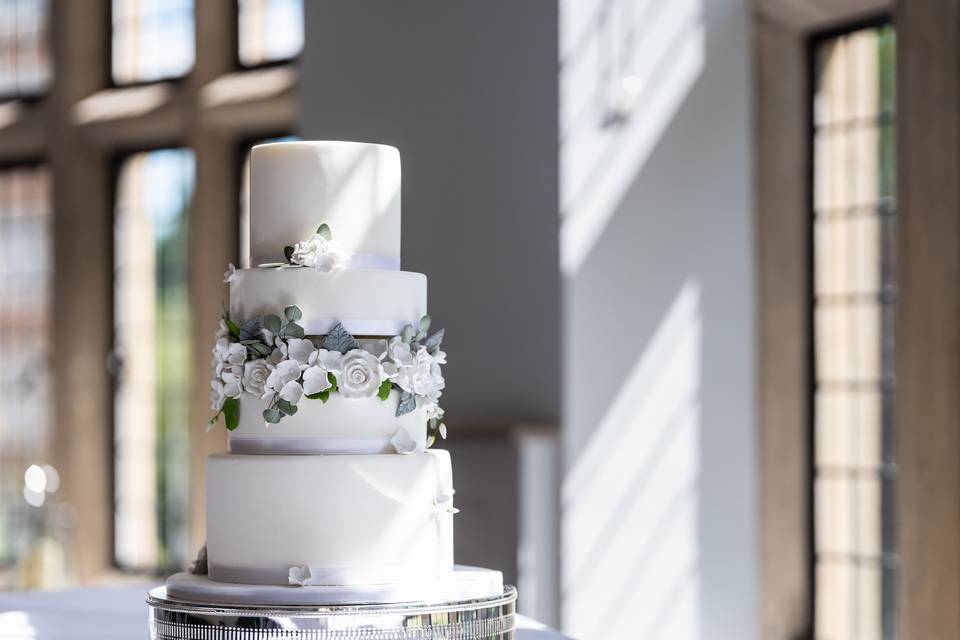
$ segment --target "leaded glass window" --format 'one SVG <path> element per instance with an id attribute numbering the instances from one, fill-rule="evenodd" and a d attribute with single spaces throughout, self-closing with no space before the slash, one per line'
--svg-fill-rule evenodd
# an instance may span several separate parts
<path id="1" fill-rule="evenodd" d="M 895 39 L 893 27 L 882 24 L 820 39 L 814 45 L 813 160 L 814 520 L 815 637 L 821 640 L 869 640 L 894 638 L 895 627 L 896 540 L 892 514 L 896 469 L 893 436 L 894 369 L 893 364 L 893 310 L 896 298 L 894 240 L 896 230 L 894 73 Z"/>

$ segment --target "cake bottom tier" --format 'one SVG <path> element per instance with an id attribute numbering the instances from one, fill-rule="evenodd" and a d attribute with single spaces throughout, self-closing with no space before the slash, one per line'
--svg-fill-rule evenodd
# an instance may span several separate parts
<path id="1" fill-rule="evenodd" d="M 453 569 L 452 476 L 449 454 L 439 449 L 410 454 L 350 455 L 253 455 L 219 454 L 208 457 L 206 472 L 207 508 L 207 546 L 209 577 L 214 581 L 245 584 L 284 585 L 299 582 L 309 585 L 364 585 L 397 583 L 443 577 Z"/>
<path id="2" fill-rule="evenodd" d="M 387 604 L 411 602 L 432 603 L 486 598 L 504 593 L 504 585 L 501 571 L 456 565 L 445 577 L 391 584 L 339 586 L 315 586 L 300 588 L 270 585 L 251 585 L 217 582 L 203 576 L 181 573 L 170 576 L 166 583 L 167 593 L 178 600 L 213 604 L 297 606 L 302 605 L 332 605 Z"/>

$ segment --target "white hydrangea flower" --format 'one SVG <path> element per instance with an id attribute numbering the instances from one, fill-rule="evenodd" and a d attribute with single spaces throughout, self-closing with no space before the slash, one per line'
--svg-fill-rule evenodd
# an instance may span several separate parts
<path id="1" fill-rule="evenodd" d="M 242 344 L 236 342 L 230 344 L 226 353 L 225 363 L 234 366 L 238 366 L 243 365 L 247 358 L 247 348 Z"/>
<path id="2" fill-rule="evenodd" d="M 391 439 L 390 442 L 398 454 L 411 454 L 418 450 L 418 442 L 411 436 L 407 430 L 401 427 L 396 432 Z"/>
<path id="3" fill-rule="evenodd" d="M 288 358 L 288 347 L 286 342 L 277 336 L 273 341 L 275 347 L 268 358 L 272 364 L 277 365 Z"/>
<path id="4" fill-rule="evenodd" d="M 295 244 L 291 258 L 294 263 L 315 269 L 318 273 L 329 273 L 343 266 L 344 258 L 339 249 L 333 241 L 329 240 L 318 234 L 314 234 L 310 239 Z"/>
<path id="5" fill-rule="evenodd" d="M 259 397 L 263 395 L 267 389 L 266 385 L 268 377 L 275 367 L 265 359 L 257 359 L 245 363 L 243 372 L 242 383 L 244 390 Z"/>
<path id="6" fill-rule="evenodd" d="M 306 369 L 303 373 L 303 390 L 306 395 L 313 395 L 324 391 L 328 389 L 332 386 L 329 380 L 327 371 L 321 366 L 315 365 Z"/>
<path id="7" fill-rule="evenodd" d="M 301 374 L 301 370 L 299 364 L 296 360 L 286 359 L 277 364 L 270 373 L 265 384 L 267 390 L 275 393 L 279 393 L 283 390 L 287 383 L 298 380 Z"/>
<path id="8" fill-rule="evenodd" d="M 304 390 L 300 383 L 294 379 L 285 384 L 279 392 L 279 397 L 284 400 L 292 404 L 297 404 L 304 394 Z"/>
<path id="9" fill-rule="evenodd" d="M 342 372 L 337 378 L 339 391 L 345 398 L 370 398 L 376 395 L 382 382 L 381 371 L 381 362 L 377 357 L 360 349 L 354 349 L 346 354 L 342 360 Z"/>
<path id="10" fill-rule="evenodd" d="M 316 358 L 315 354 L 317 350 L 311 340 L 307 339 L 292 338 L 287 341 L 287 355 L 289 358 L 297 361 L 302 369 L 305 369 L 310 363 L 311 358 Z"/>
<path id="11" fill-rule="evenodd" d="M 235 277 L 237 273 L 237 269 L 232 263 L 228 263 L 228 267 L 226 272 L 224 273 L 224 277 L 223 282 L 228 283 L 232 282 Z"/>
<path id="12" fill-rule="evenodd" d="M 449 492 L 443 491 L 434 498 L 433 505 L 433 513 L 435 517 L 437 517 L 442 514 L 458 514 L 460 510 L 454 507 L 453 500 L 455 491 L 451 488 Z"/>
<path id="13" fill-rule="evenodd" d="M 226 338 L 229 334 L 229 330 L 226 323 L 224 319 L 219 320 L 218 330 L 215 334 L 215 341 L 218 341 L 222 338 Z"/>
<path id="14" fill-rule="evenodd" d="M 333 351 L 321 348 L 311 355 L 309 362 L 310 365 L 320 366 L 327 371 L 336 375 L 342 371 L 342 365 L 343 355 L 338 351 Z"/>
<path id="15" fill-rule="evenodd" d="M 312 395 L 328 390 L 332 386 L 327 373 L 336 375 L 341 372 L 342 356 L 338 351 L 332 351 L 324 349 L 316 349 L 309 357 L 308 366 L 303 373 L 303 387 L 305 395 Z"/>
<path id="16" fill-rule="evenodd" d="M 290 566 L 288 574 L 288 584 L 296 586 L 306 586 L 310 584 L 312 579 L 312 573 L 308 565 Z"/>
<path id="17" fill-rule="evenodd" d="M 218 378 L 211 380 L 211 388 L 210 397 L 212 410 L 219 413 L 222 409 L 227 396 L 226 396 L 223 382 Z"/>
<path id="18" fill-rule="evenodd" d="M 387 351 L 390 358 L 395 362 L 398 367 L 411 366 L 414 364 L 414 358 L 409 344 L 405 343 L 400 336 L 395 336 L 390 340 Z"/>
<path id="19" fill-rule="evenodd" d="M 234 370 L 226 370 L 220 375 L 223 383 L 223 392 L 226 397 L 233 398 L 239 398 L 243 390 L 241 384 L 241 375 L 237 375 L 242 369 L 238 367 Z"/>

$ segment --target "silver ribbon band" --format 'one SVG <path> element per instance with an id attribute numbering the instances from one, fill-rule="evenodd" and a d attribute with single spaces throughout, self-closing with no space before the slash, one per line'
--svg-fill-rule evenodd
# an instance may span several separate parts
<path id="1" fill-rule="evenodd" d="M 357 269 L 400 270 L 400 258 L 397 256 L 386 256 L 378 254 L 366 253 L 357 253 L 346 256 L 342 266 Z M 254 265 L 283 264 L 287 262 L 283 256 L 257 256 L 250 261 Z"/>
<path id="2" fill-rule="evenodd" d="M 228 439 L 229 453 L 244 454 L 308 455 L 315 454 L 373 454 L 394 453 L 395 449 L 388 438 L 289 438 L 255 437 L 237 437 L 230 435 Z"/>
<path id="3" fill-rule="evenodd" d="M 384 566 L 328 568 L 310 566 L 310 585 L 322 586 L 395 584 L 426 576 L 407 566 L 390 565 Z M 289 585 L 289 567 L 279 568 L 258 568 L 223 566 L 210 563 L 208 567 L 210 578 L 215 581 L 233 583 L 264 585 Z"/>

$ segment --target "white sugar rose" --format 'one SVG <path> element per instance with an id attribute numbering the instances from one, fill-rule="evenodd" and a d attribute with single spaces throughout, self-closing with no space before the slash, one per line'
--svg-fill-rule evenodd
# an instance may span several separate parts
<path id="1" fill-rule="evenodd" d="M 381 364 L 379 359 L 371 354 L 360 349 L 356 349 L 347 353 L 342 360 L 342 372 L 337 378 L 339 391 L 345 398 L 368 398 L 376 395 L 381 384 Z"/>
<path id="2" fill-rule="evenodd" d="M 242 380 L 242 385 L 244 390 L 259 397 L 263 395 L 267 390 L 266 386 L 267 380 L 274 367 L 266 359 L 260 359 L 256 360 L 245 362 Z"/>
<path id="3" fill-rule="evenodd" d="M 307 367 L 312 357 L 315 358 L 315 353 L 317 349 L 309 339 L 290 338 L 287 343 L 287 354 L 289 358 L 297 361 L 302 369 Z"/>
<path id="4" fill-rule="evenodd" d="M 342 266 L 343 258 L 334 243 L 315 233 L 309 240 L 297 243 L 294 247 L 291 259 L 296 264 L 312 268 L 321 273 L 328 273 Z"/>

